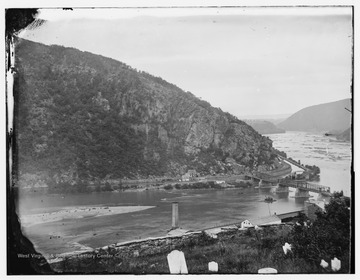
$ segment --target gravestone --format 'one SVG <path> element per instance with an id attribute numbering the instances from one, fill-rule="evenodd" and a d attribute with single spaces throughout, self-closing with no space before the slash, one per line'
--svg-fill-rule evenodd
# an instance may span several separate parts
<path id="1" fill-rule="evenodd" d="M 285 255 L 289 252 L 290 252 L 292 247 L 289 243 L 285 243 L 284 247 L 283 245 L 282 247 Z"/>
<path id="2" fill-rule="evenodd" d="M 217 263 L 213 261 L 211 262 L 209 262 L 208 265 L 208 270 L 211 272 L 218 272 L 218 263 Z"/>
<path id="3" fill-rule="evenodd" d="M 171 274 L 188 274 L 188 271 L 185 259 L 184 253 L 180 251 L 176 250 L 173 251 L 167 255 L 167 257 L 169 268 Z"/>
<path id="4" fill-rule="evenodd" d="M 320 265 L 321 266 L 324 268 L 327 268 L 329 265 L 327 262 L 322 259 Z"/>
<path id="5" fill-rule="evenodd" d="M 340 270 L 341 266 L 341 261 L 335 257 L 332 261 L 331 259 L 331 267 L 333 271 L 337 271 Z"/>
<path id="6" fill-rule="evenodd" d="M 258 270 L 258 274 L 277 274 L 277 270 L 273 268 L 267 267 L 268 268 L 263 268 Z"/>

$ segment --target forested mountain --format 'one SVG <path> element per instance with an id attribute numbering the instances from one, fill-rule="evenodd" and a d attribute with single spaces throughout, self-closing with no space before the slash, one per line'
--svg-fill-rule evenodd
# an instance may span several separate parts
<path id="1" fill-rule="evenodd" d="M 351 110 L 351 99 L 345 99 L 339 101 L 316 105 L 305 108 L 297 112 L 288 118 L 284 121 L 278 124 L 278 127 L 282 128 L 286 130 L 295 131 L 301 131 L 326 132 L 339 133 L 350 127 L 351 123 L 351 113 L 344 109 L 346 108 Z"/>
<path id="2" fill-rule="evenodd" d="M 271 163 L 274 157 L 271 140 L 258 134 L 255 130 L 235 117 L 197 98 L 189 92 L 185 92 L 176 86 L 150 74 L 133 69 L 125 64 L 109 58 L 60 46 L 48 46 L 18 38 L 16 49 L 16 65 L 17 71 L 14 92 L 16 100 L 15 123 L 17 165 L 20 176 L 26 174 L 37 174 L 45 180 L 68 181 L 90 180 L 108 178 L 145 178 L 152 175 L 175 175 L 182 174 L 191 168 L 202 174 L 224 171 L 226 158 L 231 157 L 238 163 L 252 168 Z"/>
<path id="3" fill-rule="evenodd" d="M 281 133 L 285 133 L 285 130 L 277 127 L 275 124 L 269 121 L 263 120 L 244 120 L 244 122 L 251 126 L 258 132 L 261 134 L 270 134 Z"/>

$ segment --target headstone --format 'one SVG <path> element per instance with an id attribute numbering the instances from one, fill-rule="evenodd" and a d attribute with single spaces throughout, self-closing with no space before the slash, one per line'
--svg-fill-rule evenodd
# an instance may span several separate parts
<path id="1" fill-rule="evenodd" d="M 211 272 L 218 272 L 218 263 L 217 263 L 213 261 L 211 262 L 209 262 L 208 265 L 208 270 Z"/>
<path id="2" fill-rule="evenodd" d="M 263 268 L 258 270 L 258 274 L 277 274 L 277 270 L 273 268 L 267 267 L 268 268 Z"/>
<path id="3" fill-rule="evenodd" d="M 188 274 L 188 272 L 184 254 L 183 252 L 176 250 L 173 251 L 167 255 L 167 257 L 169 268 L 171 274 Z"/>
<path id="4" fill-rule="evenodd" d="M 322 259 L 320 265 L 321 266 L 324 268 L 327 268 L 329 265 L 327 262 Z"/>
<path id="5" fill-rule="evenodd" d="M 292 251 L 291 250 L 291 245 L 287 243 L 286 242 L 284 246 L 282 246 L 285 256 L 288 252 Z"/>
<path id="6" fill-rule="evenodd" d="M 337 271 L 340 270 L 341 266 L 341 261 L 335 257 L 332 261 L 331 259 L 331 267 L 333 271 Z"/>

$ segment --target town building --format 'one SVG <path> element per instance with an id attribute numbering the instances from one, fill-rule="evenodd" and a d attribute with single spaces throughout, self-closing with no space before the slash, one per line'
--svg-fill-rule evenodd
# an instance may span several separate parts
<path id="1" fill-rule="evenodd" d="M 241 224 L 241 228 L 248 228 L 258 226 L 272 225 L 281 224 L 281 219 L 276 215 L 272 215 L 270 216 L 257 218 L 246 220 L 244 220 Z"/>
<path id="2" fill-rule="evenodd" d="M 194 170 L 190 169 L 189 171 L 188 169 L 187 175 L 188 173 L 191 178 L 196 177 L 197 177 L 197 173 L 196 170 Z"/>
<path id="3" fill-rule="evenodd" d="M 199 175 L 197 174 L 196 170 L 189 169 L 191 170 L 187 170 L 189 171 L 183 175 L 182 176 L 181 181 L 188 181 L 192 180 Z"/>
<path id="4" fill-rule="evenodd" d="M 186 181 L 190 181 L 190 175 L 187 173 L 183 175 L 182 174 L 181 181 L 185 182 Z"/>

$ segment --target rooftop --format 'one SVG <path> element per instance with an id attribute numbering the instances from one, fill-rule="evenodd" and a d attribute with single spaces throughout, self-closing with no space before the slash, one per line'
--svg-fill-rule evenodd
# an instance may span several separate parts
<path id="1" fill-rule="evenodd" d="M 272 215 L 270 216 L 262 217 L 249 219 L 252 225 L 261 225 L 270 223 L 281 222 L 281 219 L 276 215 Z"/>

